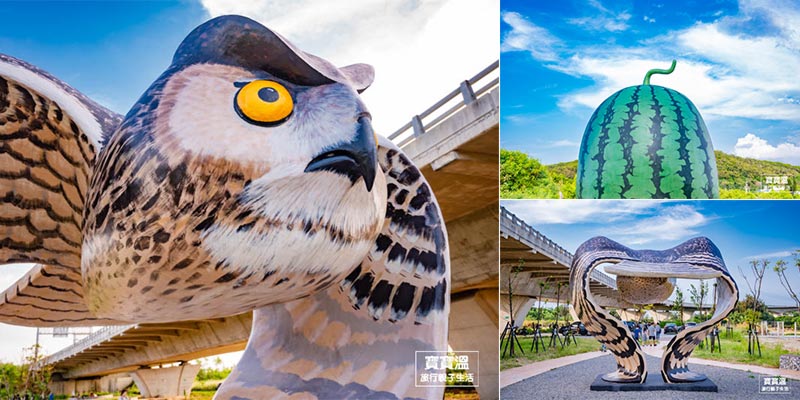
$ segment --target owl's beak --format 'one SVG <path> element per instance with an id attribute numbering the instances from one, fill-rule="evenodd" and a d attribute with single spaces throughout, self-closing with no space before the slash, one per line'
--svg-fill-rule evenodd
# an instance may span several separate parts
<path id="1" fill-rule="evenodd" d="M 375 180 L 377 160 L 377 147 L 374 134 L 369 117 L 363 116 L 358 118 L 356 137 L 349 142 L 330 147 L 314 158 L 305 168 L 306 173 L 323 170 L 329 171 L 347 176 L 354 185 L 358 178 L 363 178 L 367 191 L 371 191 Z"/>

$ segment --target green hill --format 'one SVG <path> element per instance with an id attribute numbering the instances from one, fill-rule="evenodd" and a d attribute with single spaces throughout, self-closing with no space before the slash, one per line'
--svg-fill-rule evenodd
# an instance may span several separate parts
<path id="1" fill-rule="evenodd" d="M 784 175 L 789 177 L 789 185 L 792 192 L 800 190 L 800 166 L 777 162 L 760 160 L 735 156 L 719 151 L 715 151 L 721 191 L 721 198 L 790 198 L 794 197 L 788 192 L 776 193 L 756 193 L 760 188 L 765 175 Z M 523 182 L 517 180 L 506 172 L 516 169 L 520 162 L 527 159 L 531 164 L 541 165 L 538 161 L 520 152 L 503 150 L 506 155 L 504 163 L 501 156 L 501 198 L 558 198 L 560 193 L 566 198 L 574 198 L 574 185 L 577 168 L 577 160 L 548 165 L 544 165 L 544 171 L 538 170 L 536 179 Z M 745 184 L 749 185 L 750 193 L 744 192 Z"/>
<path id="2" fill-rule="evenodd" d="M 720 151 L 715 151 L 721 189 L 738 189 L 743 190 L 746 183 L 749 183 L 751 189 L 755 189 L 764 179 L 764 175 L 785 175 L 789 177 L 791 186 L 793 191 L 797 190 L 796 185 L 797 177 L 800 176 L 800 166 L 796 166 L 784 163 L 746 158 L 730 155 Z"/>

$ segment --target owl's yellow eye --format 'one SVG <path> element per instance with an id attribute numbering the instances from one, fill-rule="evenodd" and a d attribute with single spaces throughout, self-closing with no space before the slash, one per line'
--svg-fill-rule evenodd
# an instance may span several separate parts
<path id="1" fill-rule="evenodd" d="M 282 85 L 276 82 L 267 80 L 257 80 L 248 83 L 242 87 L 238 92 L 235 99 L 235 109 L 241 116 L 254 123 L 272 124 L 280 122 L 287 118 L 292 113 L 293 107 L 293 100 L 287 89 Z"/>

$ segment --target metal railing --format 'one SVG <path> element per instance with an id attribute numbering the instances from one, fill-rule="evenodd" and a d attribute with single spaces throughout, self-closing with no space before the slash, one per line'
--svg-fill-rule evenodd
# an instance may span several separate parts
<path id="1" fill-rule="evenodd" d="M 499 86 L 499 76 L 489 79 L 489 75 L 499 70 L 499 61 L 495 61 L 470 79 L 464 81 L 454 90 L 426 110 L 415 116 L 407 123 L 388 137 L 391 141 L 400 140 L 395 143 L 398 147 L 402 147 L 439 124 L 453 114 L 472 103 L 484 94 Z M 448 109 L 441 111 L 445 106 L 455 99 L 460 94 L 462 99 L 456 104 Z M 478 90 L 474 90 L 478 83 L 484 84 Z"/>
<path id="2" fill-rule="evenodd" d="M 570 268 L 574 255 L 529 225 L 524 221 L 501 206 L 501 212 L 500 221 L 501 231 L 508 228 L 505 224 L 512 226 L 515 232 L 506 232 L 518 235 L 526 241 L 535 250 L 548 256 Z M 602 284 L 611 288 L 616 289 L 616 281 L 611 277 L 597 270 L 593 270 L 591 278 Z"/>
<path id="3" fill-rule="evenodd" d="M 106 326 L 94 332 L 90 335 L 80 340 L 74 344 L 46 357 L 43 361 L 43 365 L 51 364 L 73 356 L 96 345 L 112 338 L 132 328 L 136 327 L 136 325 L 119 325 L 115 326 Z"/>
<path id="4" fill-rule="evenodd" d="M 553 258 L 567 266 L 571 265 L 574 255 L 532 227 L 512 213 L 501 206 L 501 222 L 506 222 L 514 226 L 516 231 L 522 231 L 524 238 L 538 250 Z"/>

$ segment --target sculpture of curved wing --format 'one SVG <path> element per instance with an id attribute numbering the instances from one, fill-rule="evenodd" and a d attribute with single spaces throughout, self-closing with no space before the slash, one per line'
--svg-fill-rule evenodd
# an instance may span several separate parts
<path id="1" fill-rule="evenodd" d="M 590 279 L 592 270 L 603 263 L 616 262 L 636 259 L 636 251 L 628 248 L 605 237 L 595 237 L 583 243 L 575 253 L 570 274 L 570 288 L 572 296 L 572 303 L 579 318 L 584 324 L 588 332 L 607 347 L 617 360 L 617 371 L 609 373 L 603 376 L 604 380 L 612 382 L 634 382 L 643 383 L 647 376 L 646 361 L 643 351 L 631 333 L 626 324 L 609 314 L 596 303 L 590 290 Z"/>
<path id="2" fill-rule="evenodd" d="M 118 323 L 113 320 L 91 316 L 84 302 L 80 273 L 81 235 L 84 205 L 95 159 L 106 139 L 119 123 L 121 116 L 109 111 L 51 75 L 23 61 L 0 53 L 0 152 L 0 263 L 36 263 L 30 271 L 15 284 L 4 292 L 0 301 L 0 322 L 31 326 L 96 325 Z"/>
<path id="3" fill-rule="evenodd" d="M 643 351 L 626 326 L 606 312 L 595 302 L 589 289 L 589 277 L 592 270 L 601 264 L 608 263 L 616 264 L 606 268 L 607 272 L 616 274 L 623 278 L 641 278 L 650 282 L 661 283 L 666 287 L 672 287 L 667 278 L 702 279 L 717 278 L 719 302 L 711 319 L 694 327 L 688 328 L 676 335 L 667 346 L 662 361 L 662 378 L 669 383 L 694 382 L 706 379 L 704 375 L 689 371 L 687 365 L 688 358 L 697 344 L 701 342 L 714 326 L 727 316 L 734 309 L 738 296 L 738 288 L 727 270 L 718 249 L 708 238 L 702 237 L 693 238 L 673 248 L 661 251 L 649 250 L 633 250 L 604 237 L 595 237 L 582 244 L 576 252 L 573 262 L 570 280 L 574 305 L 579 317 L 589 331 L 616 356 L 618 364 L 618 371 L 604 376 L 604 380 L 615 382 L 644 382 L 647 374 Z"/>

